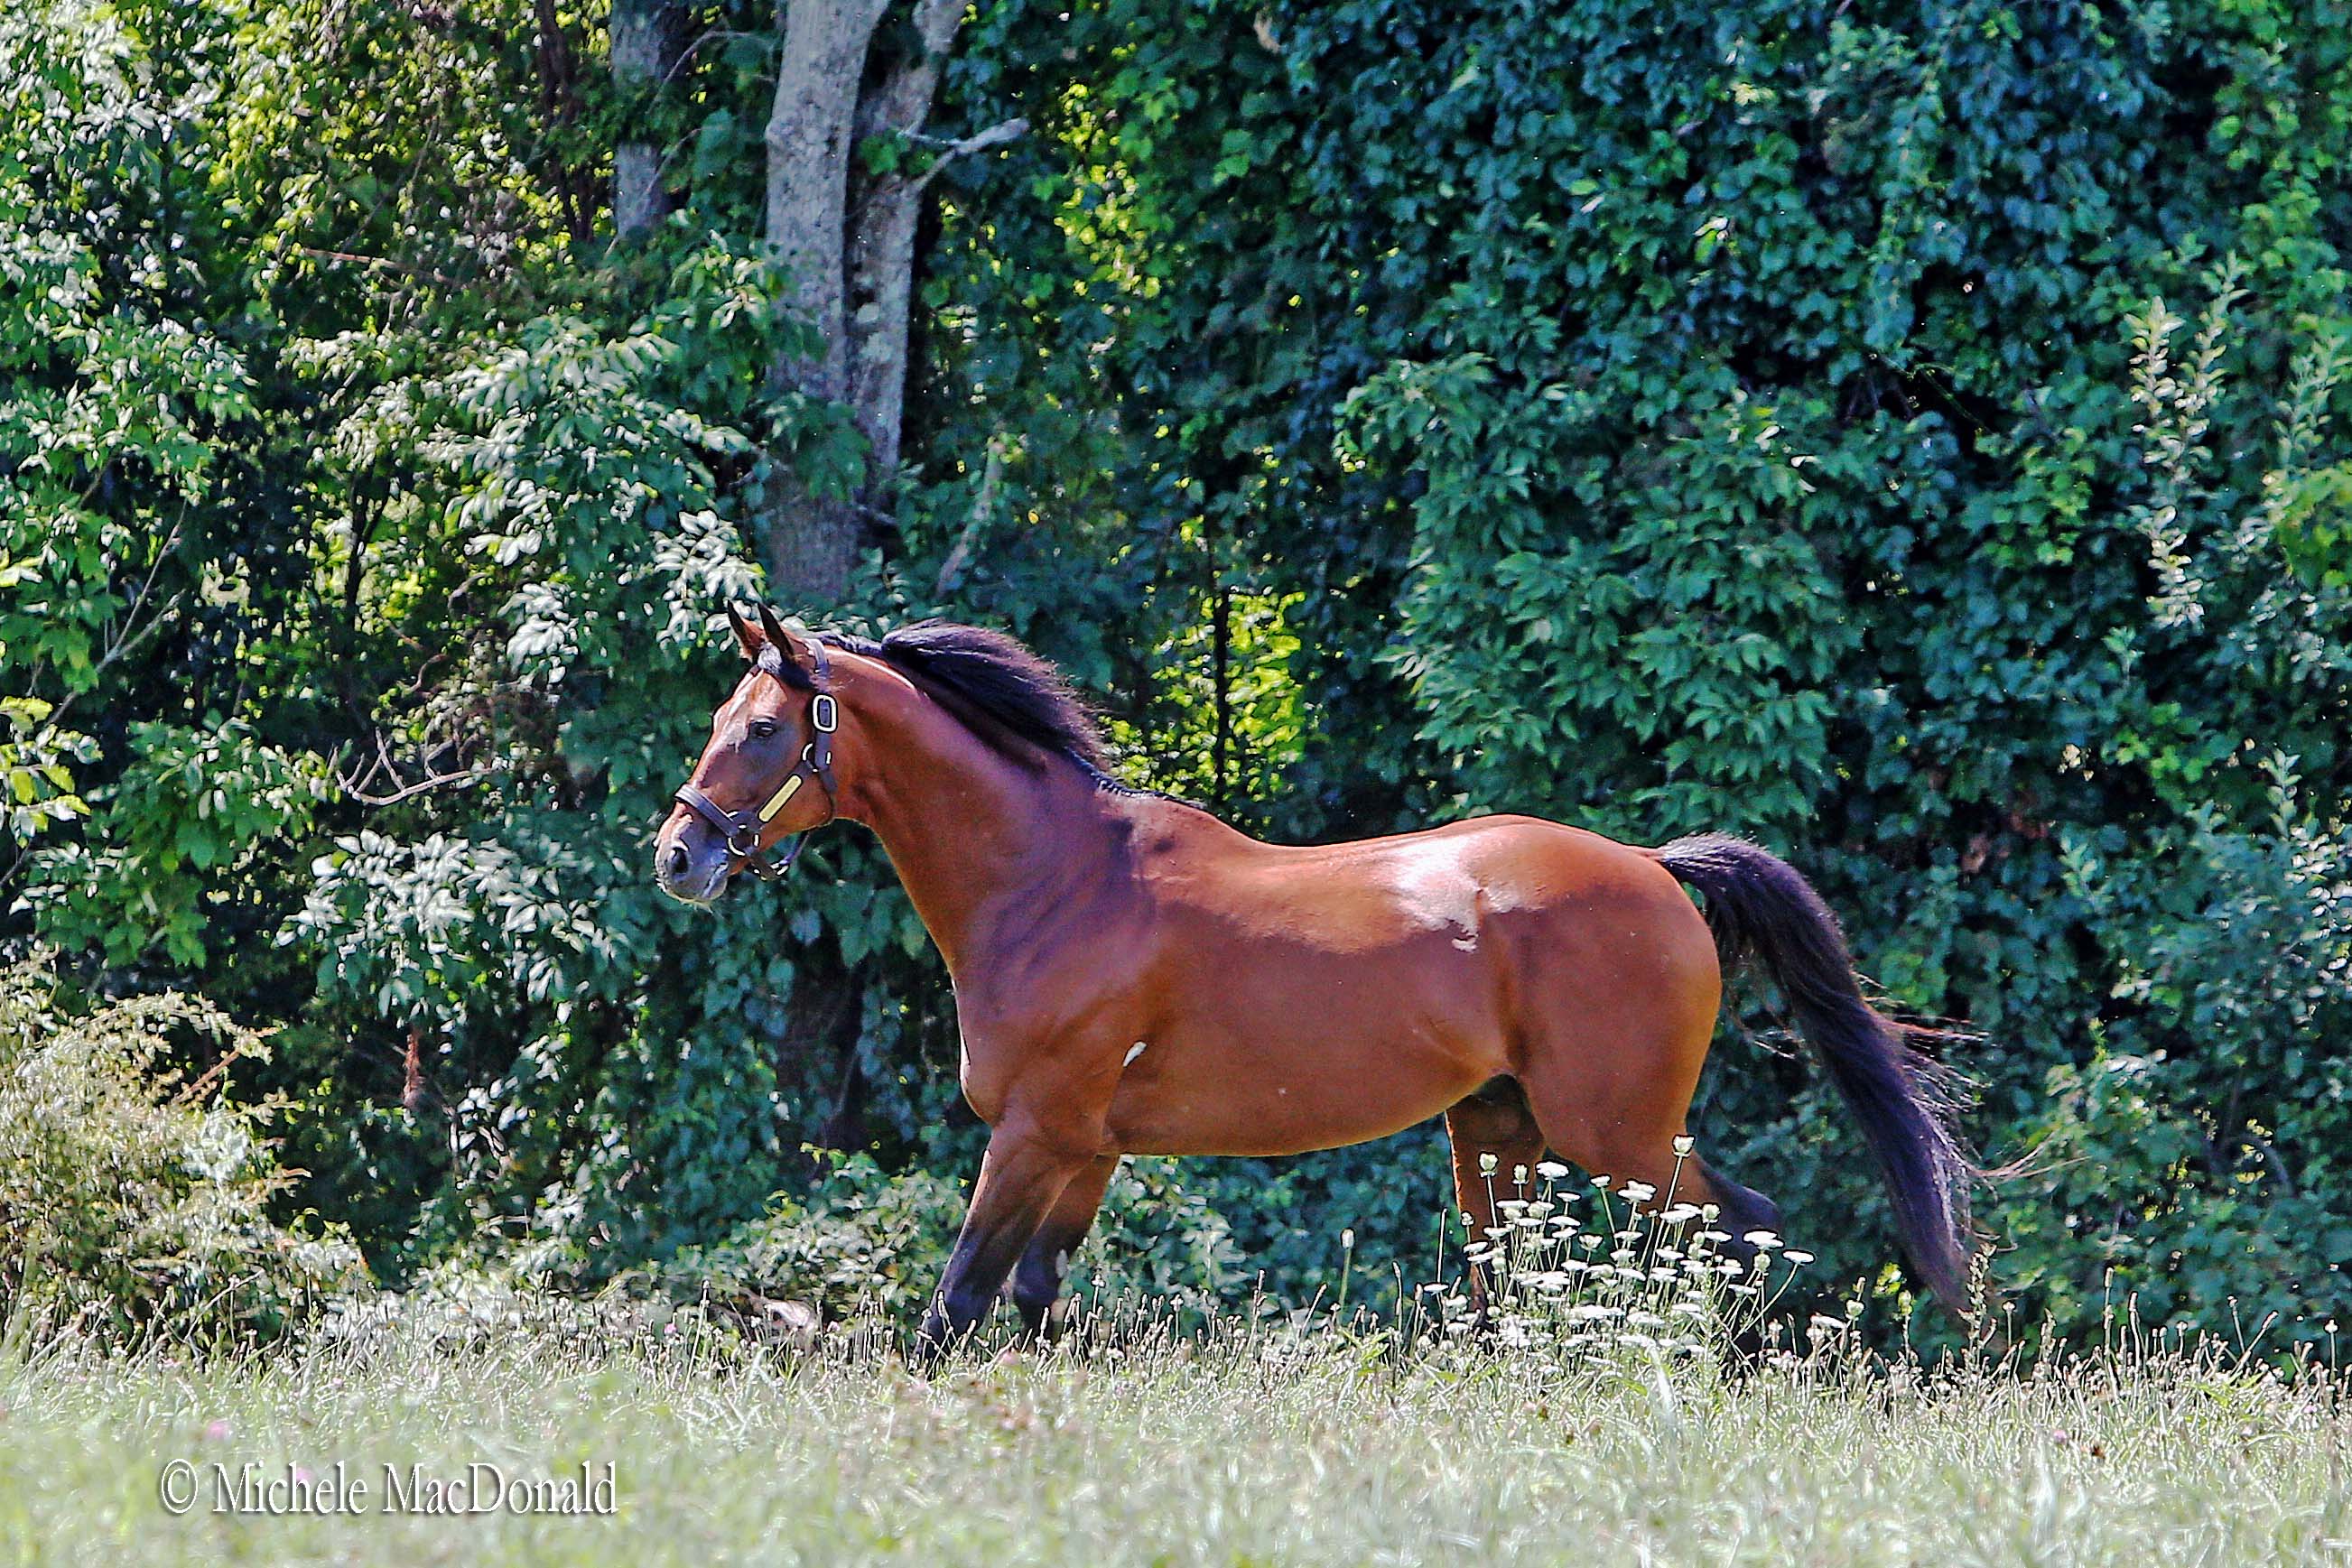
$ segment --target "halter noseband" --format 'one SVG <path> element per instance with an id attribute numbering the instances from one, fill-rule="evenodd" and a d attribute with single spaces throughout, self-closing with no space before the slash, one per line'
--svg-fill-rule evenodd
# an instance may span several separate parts
<path id="1" fill-rule="evenodd" d="M 767 801 L 756 811 L 727 811 L 689 781 L 677 791 L 673 800 L 688 808 L 721 833 L 727 852 L 743 862 L 743 869 L 763 881 L 778 881 L 789 873 L 804 842 L 805 833 L 794 835 L 778 862 L 771 863 L 761 858 L 761 833 L 812 776 L 828 797 L 828 822 L 838 816 L 836 785 L 832 766 L 832 747 L 838 717 L 837 703 L 832 693 L 820 689 L 811 701 L 810 722 L 814 734 L 803 748 L 800 761 Z M 821 689 L 829 678 L 829 664 L 822 643 L 815 643 L 814 677 Z"/>

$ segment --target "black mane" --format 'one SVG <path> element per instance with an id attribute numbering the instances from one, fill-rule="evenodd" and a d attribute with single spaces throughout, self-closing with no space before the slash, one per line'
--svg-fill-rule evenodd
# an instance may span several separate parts
<path id="1" fill-rule="evenodd" d="M 929 621 L 889 632 L 878 642 L 831 631 L 816 634 L 821 642 L 891 664 L 920 686 L 955 700 L 965 709 L 1018 738 L 1072 759 L 1100 783 L 1124 789 L 1108 773 L 1113 762 L 1093 714 L 1062 671 L 1006 632 L 986 628 L 938 621 Z M 787 659 L 762 659 L 761 665 L 796 685 L 808 685 L 807 674 Z"/>

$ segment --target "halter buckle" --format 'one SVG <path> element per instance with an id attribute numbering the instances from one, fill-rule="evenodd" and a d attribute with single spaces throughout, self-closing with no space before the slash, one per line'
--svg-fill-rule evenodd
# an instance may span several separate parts
<path id="1" fill-rule="evenodd" d="M 834 734 L 837 726 L 837 703 L 830 693 L 819 693 L 813 698 L 811 709 L 811 721 L 814 731 L 824 734 Z"/>

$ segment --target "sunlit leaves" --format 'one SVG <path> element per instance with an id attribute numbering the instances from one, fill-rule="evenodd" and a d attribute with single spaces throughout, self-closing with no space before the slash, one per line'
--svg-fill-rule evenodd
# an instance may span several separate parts
<path id="1" fill-rule="evenodd" d="M 156 952 L 177 965 L 198 967 L 211 956 L 206 931 L 216 905 L 249 894 L 237 873 L 257 855 L 275 855 L 284 841 L 299 841 L 328 789 L 322 758 L 260 745 L 247 724 L 232 719 L 193 729 L 146 722 L 129 727 L 132 759 L 117 780 L 93 792 L 94 812 L 82 842 L 38 851 L 29 903 L 44 939 L 71 950 L 97 952 L 119 966 Z"/>

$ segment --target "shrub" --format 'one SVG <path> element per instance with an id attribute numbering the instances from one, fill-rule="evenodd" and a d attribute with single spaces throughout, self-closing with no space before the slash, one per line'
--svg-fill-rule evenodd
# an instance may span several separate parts
<path id="1" fill-rule="evenodd" d="M 0 970 L 0 1307 L 13 1336 L 66 1327 L 123 1339 L 155 1333 L 203 1342 L 276 1336 L 325 1296 L 358 1288 L 365 1278 L 359 1252 L 337 1228 L 276 1218 L 295 1174 L 280 1166 L 263 1130 L 276 1105 L 238 1106 L 225 1094 L 230 1064 L 265 1052 L 263 1040 L 205 1001 L 173 993 L 109 1002 L 83 1011 L 69 1007 L 45 955 Z M 212 1064 L 192 1081 L 164 1063 L 165 1049 L 176 1039 L 191 1040 L 212 1055 Z"/>
<path id="2" fill-rule="evenodd" d="M 794 1301 L 833 1322 L 874 1313 L 912 1322 L 935 1287 L 961 1219 L 962 1192 L 958 1179 L 927 1170 L 887 1175 L 868 1156 L 841 1160 L 805 1197 L 779 1195 L 765 1212 L 709 1247 L 687 1249 L 640 1276 L 676 1295 L 706 1292 L 726 1304 L 760 1311 Z"/>
<path id="3" fill-rule="evenodd" d="M 715 1304 L 794 1324 L 880 1316 L 911 1328 L 936 1289 L 962 1221 L 966 1194 L 961 1164 L 889 1173 L 867 1155 L 830 1161 L 805 1197 L 779 1194 L 762 1215 L 736 1228 L 718 1243 L 682 1250 L 661 1264 L 622 1277 L 624 1288 L 709 1298 Z M 1184 1185 L 1172 1160 L 1147 1158 L 1128 1160 L 1112 1181 L 1094 1230 L 1067 1271 L 1066 1291 L 1098 1301 L 1139 1297 L 1176 1318 L 1213 1316 L 1246 1279 L 1230 1224 L 1204 1195 Z"/>

